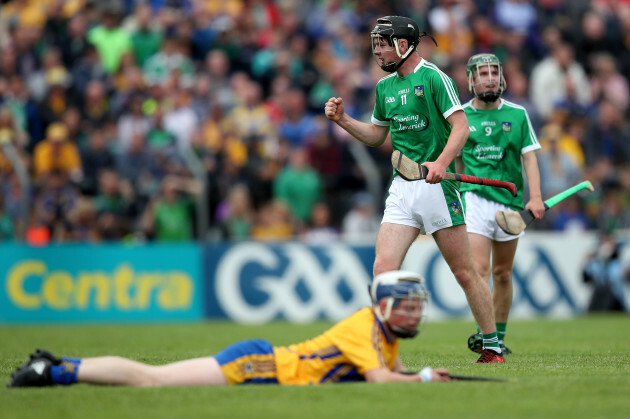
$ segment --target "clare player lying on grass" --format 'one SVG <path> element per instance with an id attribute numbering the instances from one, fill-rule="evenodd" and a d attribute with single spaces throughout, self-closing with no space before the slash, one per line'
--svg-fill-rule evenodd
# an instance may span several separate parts
<path id="1" fill-rule="evenodd" d="M 409 271 L 390 271 L 377 276 L 369 289 L 373 305 L 359 310 L 314 339 L 285 347 L 276 347 L 264 340 L 248 340 L 235 343 L 214 356 L 185 360 L 161 366 L 153 366 L 120 357 L 110 356 L 91 358 L 57 358 L 47 351 L 39 349 L 31 355 L 29 360 L 12 374 L 8 387 L 35 387 L 84 383 L 135 386 L 188 386 L 250 384 L 270 384 L 301 385 L 355 381 L 382 382 L 415 382 L 450 381 L 447 370 L 427 367 L 417 374 L 408 374 L 399 357 L 399 338 L 412 338 L 416 336 L 429 295 L 420 276 Z"/>

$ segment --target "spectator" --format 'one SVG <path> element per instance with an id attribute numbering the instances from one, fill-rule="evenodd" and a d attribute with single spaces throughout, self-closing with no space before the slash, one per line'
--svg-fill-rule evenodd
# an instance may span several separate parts
<path id="1" fill-rule="evenodd" d="M 601 53 L 615 56 L 620 54 L 624 49 L 622 39 L 619 35 L 620 29 L 620 24 L 618 16 L 611 14 L 605 16 L 602 12 L 592 9 L 585 12 L 582 16 L 576 34 L 577 41 L 575 43 L 576 58 L 585 68 Z"/>
<path id="2" fill-rule="evenodd" d="M 102 19 L 102 23 L 88 31 L 88 39 L 96 48 L 100 56 L 105 69 L 110 74 L 115 73 L 118 69 L 121 57 L 132 49 L 132 45 L 130 37 L 122 27 L 118 26 L 123 11 L 119 0 L 109 0 L 108 2 L 101 4 Z"/>
<path id="3" fill-rule="evenodd" d="M 318 202 L 313 208 L 309 222 L 302 234 L 302 240 L 311 245 L 327 245 L 339 240 L 339 231 L 332 225 L 331 212 L 330 208 L 325 202 Z"/>
<path id="4" fill-rule="evenodd" d="M 572 101 L 583 107 L 588 107 L 592 101 L 589 89 L 585 88 L 588 84 L 588 79 L 584 68 L 574 60 L 574 50 L 571 45 L 563 43 L 554 47 L 551 55 L 536 65 L 532 72 L 530 83 L 530 96 L 542 118 L 546 118 L 550 115 L 555 105 L 561 102 Z"/>
<path id="5" fill-rule="evenodd" d="M 29 138 L 26 132 L 21 128 L 19 123 L 16 123 L 16 118 L 10 108 L 10 104 L 4 104 L 6 105 L 0 108 L 0 131 L 2 134 L 1 140 L 5 141 L 9 141 L 13 143 L 17 150 L 22 150 L 27 146 Z"/>
<path id="6" fill-rule="evenodd" d="M 553 212 L 549 215 L 550 221 L 547 220 L 548 215 L 542 221 L 549 226 L 552 231 L 559 231 L 567 233 L 578 232 L 583 232 L 592 228 L 590 220 L 583 207 L 583 203 L 578 196 L 572 196 L 556 205 Z"/>
<path id="7" fill-rule="evenodd" d="M 438 44 L 440 48 L 440 54 L 444 51 L 448 55 L 435 61 L 439 62 L 450 61 L 450 56 L 457 54 L 457 57 L 465 60 L 471 55 L 473 38 L 469 23 L 470 21 L 469 16 L 472 11 L 472 2 L 468 0 L 464 1 L 450 0 L 438 0 L 436 5 L 428 12 L 428 21 Z M 422 51 L 424 56 L 430 56 L 426 52 Z"/>
<path id="8" fill-rule="evenodd" d="M 43 126 L 45 127 L 61 119 L 64 112 L 73 105 L 72 97 L 69 94 L 67 86 L 69 85 L 68 74 L 64 68 L 56 68 L 49 71 L 46 75 L 46 81 L 48 88 L 46 95 L 42 101 L 39 101 L 40 105 L 40 113 L 42 117 Z"/>
<path id="9" fill-rule="evenodd" d="M 285 203 L 293 215 L 299 223 L 307 223 L 311 217 L 311 213 L 315 205 L 322 198 L 322 180 L 318 173 L 309 165 L 307 150 L 301 146 L 290 151 L 289 160 L 288 164 L 275 179 L 273 187 L 275 198 Z"/>
<path id="10" fill-rule="evenodd" d="M 99 242 L 103 239 L 99 230 L 96 212 L 92 199 L 84 197 L 80 197 L 77 204 L 76 215 L 74 225 L 74 229 L 72 233 L 72 240 L 81 243 L 95 243 Z"/>
<path id="11" fill-rule="evenodd" d="M 616 231 L 630 228 L 630 208 L 628 205 L 628 190 L 623 190 L 616 174 L 605 179 L 601 185 L 602 193 L 602 198 L 601 205 L 597 220 L 597 228 L 601 231 Z"/>
<path id="12" fill-rule="evenodd" d="M 146 137 L 140 133 L 136 133 L 133 138 L 129 148 L 121 152 L 116 159 L 116 170 L 122 178 L 130 182 L 141 199 L 148 199 L 159 190 L 158 186 L 164 173 L 159 172 L 156 159 L 155 152 L 146 146 Z"/>
<path id="13" fill-rule="evenodd" d="M 331 138 L 322 116 L 316 116 L 317 122 L 320 127 L 307 146 L 308 154 L 308 158 L 311 165 L 319 174 L 322 178 L 324 190 L 327 194 L 331 194 L 341 187 L 339 180 L 342 169 L 343 148 Z"/>
<path id="14" fill-rule="evenodd" d="M 273 200 L 263 205 L 258 212 L 252 231 L 252 239 L 257 240 L 271 242 L 288 240 L 293 237 L 293 223 L 291 214 L 285 204 L 277 200 Z"/>
<path id="15" fill-rule="evenodd" d="M 344 240 L 355 242 L 375 242 L 380 224 L 380 220 L 376 215 L 374 209 L 374 204 L 373 199 L 368 192 L 357 192 L 353 198 L 353 204 L 351 208 L 346 214 L 343 219 L 342 226 L 342 233 Z"/>
<path id="16" fill-rule="evenodd" d="M 13 219 L 9 213 L 5 209 L 3 196 L 0 193 L 0 243 L 4 241 L 12 241 L 15 237 L 15 232 Z"/>
<path id="17" fill-rule="evenodd" d="M 625 112 L 628 108 L 630 94 L 630 90 L 627 79 L 618 72 L 616 60 L 610 53 L 597 53 L 592 56 L 591 64 L 593 71 L 590 80 L 590 86 L 592 97 L 594 102 L 598 103 L 604 100 L 607 100 L 614 104 L 619 110 Z"/>
<path id="18" fill-rule="evenodd" d="M 193 63 L 182 47 L 182 40 L 174 37 L 167 35 L 162 44 L 161 48 L 158 52 L 147 59 L 143 66 L 143 71 L 146 82 L 151 84 L 156 83 L 170 86 L 173 88 L 188 88 L 193 86 L 195 76 Z"/>
<path id="19" fill-rule="evenodd" d="M 221 50 L 210 50 L 206 56 L 202 72 L 209 77 L 212 82 L 209 97 L 213 97 L 217 105 L 223 109 L 230 110 L 236 104 L 234 94 L 230 86 L 230 81 L 231 63 L 226 53 Z"/>
<path id="20" fill-rule="evenodd" d="M 68 140 L 68 134 L 66 126 L 62 123 L 54 123 L 49 126 L 46 132 L 46 139 L 38 144 L 35 148 L 33 159 L 33 166 L 35 178 L 40 181 L 44 181 L 45 177 L 54 171 L 59 171 L 67 176 L 74 182 L 80 182 L 83 176 L 82 167 L 78 147 L 73 143 Z"/>
<path id="21" fill-rule="evenodd" d="M 115 165 L 115 158 L 113 154 L 110 150 L 103 130 L 99 129 L 95 129 L 89 135 L 87 143 L 80 147 L 80 155 L 83 166 L 83 180 L 81 183 L 81 190 L 84 195 L 93 196 L 97 194 L 98 179 L 100 172 L 105 169 L 114 169 Z"/>
<path id="22" fill-rule="evenodd" d="M 75 101 L 81 101 L 90 82 L 94 80 L 104 83 L 108 80 L 108 75 L 103 65 L 96 49 L 92 44 L 88 44 L 80 58 L 73 62 L 71 67 L 71 72 L 73 83 L 72 87 L 73 95 L 78 99 Z"/>
<path id="23" fill-rule="evenodd" d="M 133 188 L 129 182 L 121 178 L 117 172 L 110 169 L 103 169 L 99 174 L 98 182 L 99 182 L 98 194 L 94 199 L 94 209 L 96 213 L 96 223 L 99 237 L 105 240 L 120 240 L 129 234 L 133 231 L 133 218 L 135 214 L 134 205 L 135 196 Z"/>
<path id="24" fill-rule="evenodd" d="M 242 92 L 243 96 L 239 104 L 234 107 L 226 116 L 223 122 L 228 130 L 232 131 L 247 145 L 253 145 L 252 150 L 263 155 L 273 155 L 277 154 L 277 138 L 274 126 L 265 106 L 262 102 L 262 90 L 260 85 L 253 81 L 248 81 L 246 89 Z"/>
<path id="25" fill-rule="evenodd" d="M 63 42 L 57 46 L 61 49 L 64 66 L 69 69 L 83 57 L 90 45 L 87 39 L 87 25 L 88 23 L 85 14 L 81 12 L 76 12 L 67 22 L 67 35 L 63 38 Z M 62 30 L 58 32 L 65 32 Z"/>
<path id="26" fill-rule="evenodd" d="M 288 142 L 291 147 L 305 146 L 308 138 L 317 132 L 317 126 L 315 122 L 314 116 L 307 111 L 305 92 L 297 88 L 290 88 L 284 95 L 281 105 L 283 109 L 284 118 L 280 123 L 278 127 L 278 131 L 282 139 Z"/>
<path id="27" fill-rule="evenodd" d="M 119 146 L 121 150 L 126 150 L 130 147 L 133 137 L 137 134 L 144 136 L 151 130 L 151 124 L 149 118 L 143 113 L 143 97 L 139 95 L 135 95 L 130 98 L 127 111 L 121 115 L 118 121 L 118 134 Z"/>
<path id="28" fill-rule="evenodd" d="M 187 180 L 170 177 L 165 177 L 162 182 L 161 187 L 161 193 L 147 208 L 143 217 L 143 229 L 155 240 L 161 242 L 175 242 L 188 241 L 193 239 L 193 206 L 189 195 L 198 193 L 198 187 L 192 182 Z M 182 195 L 184 191 L 188 195 Z"/>
<path id="29" fill-rule="evenodd" d="M 161 106 L 157 106 L 150 120 L 150 128 L 146 136 L 147 140 L 147 144 L 151 149 L 158 150 L 168 149 L 176 153 L 176 140 L 175 135 L 164 126 L 164 113 Z"/>
<path id="30" fill-rule="evenodd" d="M 199 123 L 197 116 L 191 106 L 192 100 L 191 94 L 189 90 L 179 90 L 175 95 L 175 107 L 164 115 L 164 125 L 166 129 L 174 134 L 177 141 L 177 147 L 180 152 L 183 152 L 191 146 L 191 139 L 193 134 Z"/>
<path id="31" fill-rule="evenodd" d="M 45 225 L 52 240 L 56 242 L 64 242 L 70 240 L 71 233 L 74 229 L 72 221 L 76 208 L 79 195 L 78 191 L 69 181 L 67 173 L 61 170 L 52 169 L 48 174 L 44 182 L 43 188 L 37 196 L 34 203 L 34 212 L 36 216 L 35 223 L 41 226 Z"/>
<path id="32" fill-rule="evenodd" d="M 134 27 L 131 31 L 131 39 L 132 49 L 135 61 L 140 68 L 144 67 L 146 61 L 160 50 L 164 37 L 162 30 L 153 18 L 152 12 L 149 4 L 145 3 L 138 3 L 134 13 Z"/>
<path id="33" fill-rule="evenodd" d="M 41 61 L 41 68 L 26 76 L 26 81 L 30 92 L 32 96 L 36 101 L 40 101 L 44 99 L 52 87 L 59 85 L 65 88 L 69 88 L 71 83 L 71 79 L 66 67 L 64 65 L 61 56 L 61 51 L 55 47 L 48 47 L 43 51 Z M 20 75 L 23 77 L 26 75 Z"/>
<path id="34" fill-rule="evenodd" d="M 44 128 L 40 111 L 38 105 L 31 97 L 23 78 L 19 74 L 8 79 L 7 94 L 5 95 L 4 106 L 10 110 L 15 120 L 18 135 L 17 142 L 22 147 L 26 146 L 30 153 L 36 144 L 43 139 Z"/>
<path id="35" fill-rule="evenodd" d="M 622 245 L 614 236 L 612 232 L 606 231 L 601 236 L 596 250 L 588 255 L 583 267 L 583 279 L 585 283 L 589 283 L 593 285 L 593 294 L 588 309 L 590 312 L 599 311 L 622 311 L 629 312 L 630 308 L 625 298 L 624 282 L 626 282 L 630 279 L 628 267 L 623 265 L 620 256 Z"/>
<path id="36" fill-rule="evenodd" d="M 543 129 L 541 137 L 541 151 L 538 157 L 538 162 L 540 173 L 540 177 L 545 180 L 541 184 L 541 188 L 542 196 L 546 198 L 550 197 L 565 190 L 579 182 L 582 175 L 580 168 L 570 154 L 566 150 L 562 148 L 561 140 L 570 141 L 558 125 L 548 125 Z M 579 145 L 574 139 L 570 146 L 577 145 L 579 152 Z"/>
<path id="37" fill-rule="evenodd" d="M 248 187 L 244 184 L 237 184 L 229 190 L 227 199 L 221 204 L 217 210 L 216 220 L 220 225 L 223 237 L 228 240 L 244 240 L 251 237 L 254 219 L 254 211 L 252 207 L 250 193 Z"/>
<path id="38" fill-rule="evenodd" d="M 587 164 L 592 164 L 597 160 L 602 157 L 609 159 L 615 164 L 621 164 L 630 161 L 630 127 L 623 114 L 619 108 L 612 102 L 605 100 L 600 103 L 597 108 L 597 112 L 589 117 L 586 133 L 583 146 Z"/>
<path id="39" fill-rule="evenodd" d="M 102 127 L 110 117 L 110 103 L 107 94 L 106 86 L 101 80 L 93 79 L 88 84 L 84 93 L 82 108 L 82 117 L 84 120 L 86 127 L 93 128 Z"/>

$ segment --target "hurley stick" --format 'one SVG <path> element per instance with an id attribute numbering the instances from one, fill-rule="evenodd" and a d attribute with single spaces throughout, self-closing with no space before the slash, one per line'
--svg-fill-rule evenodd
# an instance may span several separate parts
<path id="1" fill-rule="evenodd" d="M 428 174 L 428 169 L 424 166 L 412 160 L 403 154 L 399 150 L 395 150 L 392 154 L 391 161 L 394 168 L 401 177 L 408 181 L 413 181 L 425 179 Z M 445 180 L 452 180 L 467 183 L 503 188 L 509 191 L 513 196 L 517 196 L 517 191 L 514 183 L 492 179 L 484 178 L 462 174 L 446 172 L 445 176 Z"/>
<path id="2" fill-rule="evenodd" d="M 497 211 L 495 215 L 495 219 L 502 230 L 511 235 L 519 235 L 535 218 L 533 214 L 530 210 L 526 209 L 520 212 L 512 211 Z M 544 201 L 546 211 L 561 201 L 582 190 L 587 189 L 591 192 L 595 190 L 590 181 L 584 181 Z"/>

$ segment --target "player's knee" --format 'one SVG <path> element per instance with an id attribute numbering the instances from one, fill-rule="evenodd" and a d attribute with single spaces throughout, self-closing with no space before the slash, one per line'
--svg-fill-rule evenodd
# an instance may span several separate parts
<path id="1" fill-rule="evenodd" d="M 489 264 L 483 264 L 479 265 L 480 264 L 476 265 L 476 269 L 479 274 L 482 278 L 488 278 L 490 274 L 490 268 Z"/>
<path id="2" fill-rule="evenodd" d="M 468 290 L 473 288 L 476 284 L 475 280 L 477 276 L 475 272 L 471 272 L 470 270 L 460 269 L 462 270 L 457 270 L 453 272 L 455 276 L 457 281 L 464 291 Z"/>
<path id="3" fill-rule="evenodd" d="M 493 283 L 496 285 L 507 285 L 511 283 L 512 277 L 511 273 L 506 271 L 500 271 L 498 272 L 493 272 Z"/>

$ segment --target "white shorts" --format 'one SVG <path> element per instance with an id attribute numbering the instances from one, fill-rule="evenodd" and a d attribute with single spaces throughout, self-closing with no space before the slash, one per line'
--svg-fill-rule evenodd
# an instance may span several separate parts
<path id="1" fill-rule="evenodd" d="M 463 196 L 465 203 L 467 232 L 472 233 L 479 234 L 495 241 L 501 242 L 515 240 L 524 235 L 524 231 L 517 235 L 512 235 L 505 232 L 500 228 L 495 219 L 496 211 L 515 211 L 504 205 L 484 198 L 472 192 L 465 192 Z"/>
<path id="2" fill-rule="evenodd" d="M 424 180 L 414 181 L 406 181 L 397 175 L 393 180 L 389 190 L 389 195 L 386 201 L 382 223 L 400 224 L 414 227 L 420 230 L 420 234 L 429 235 L 444 228 L 465 224 L 465 218 L 463 206 L 458 190 L 453 182 L 447 181 L 436 184 L 428 184 Z"/>

